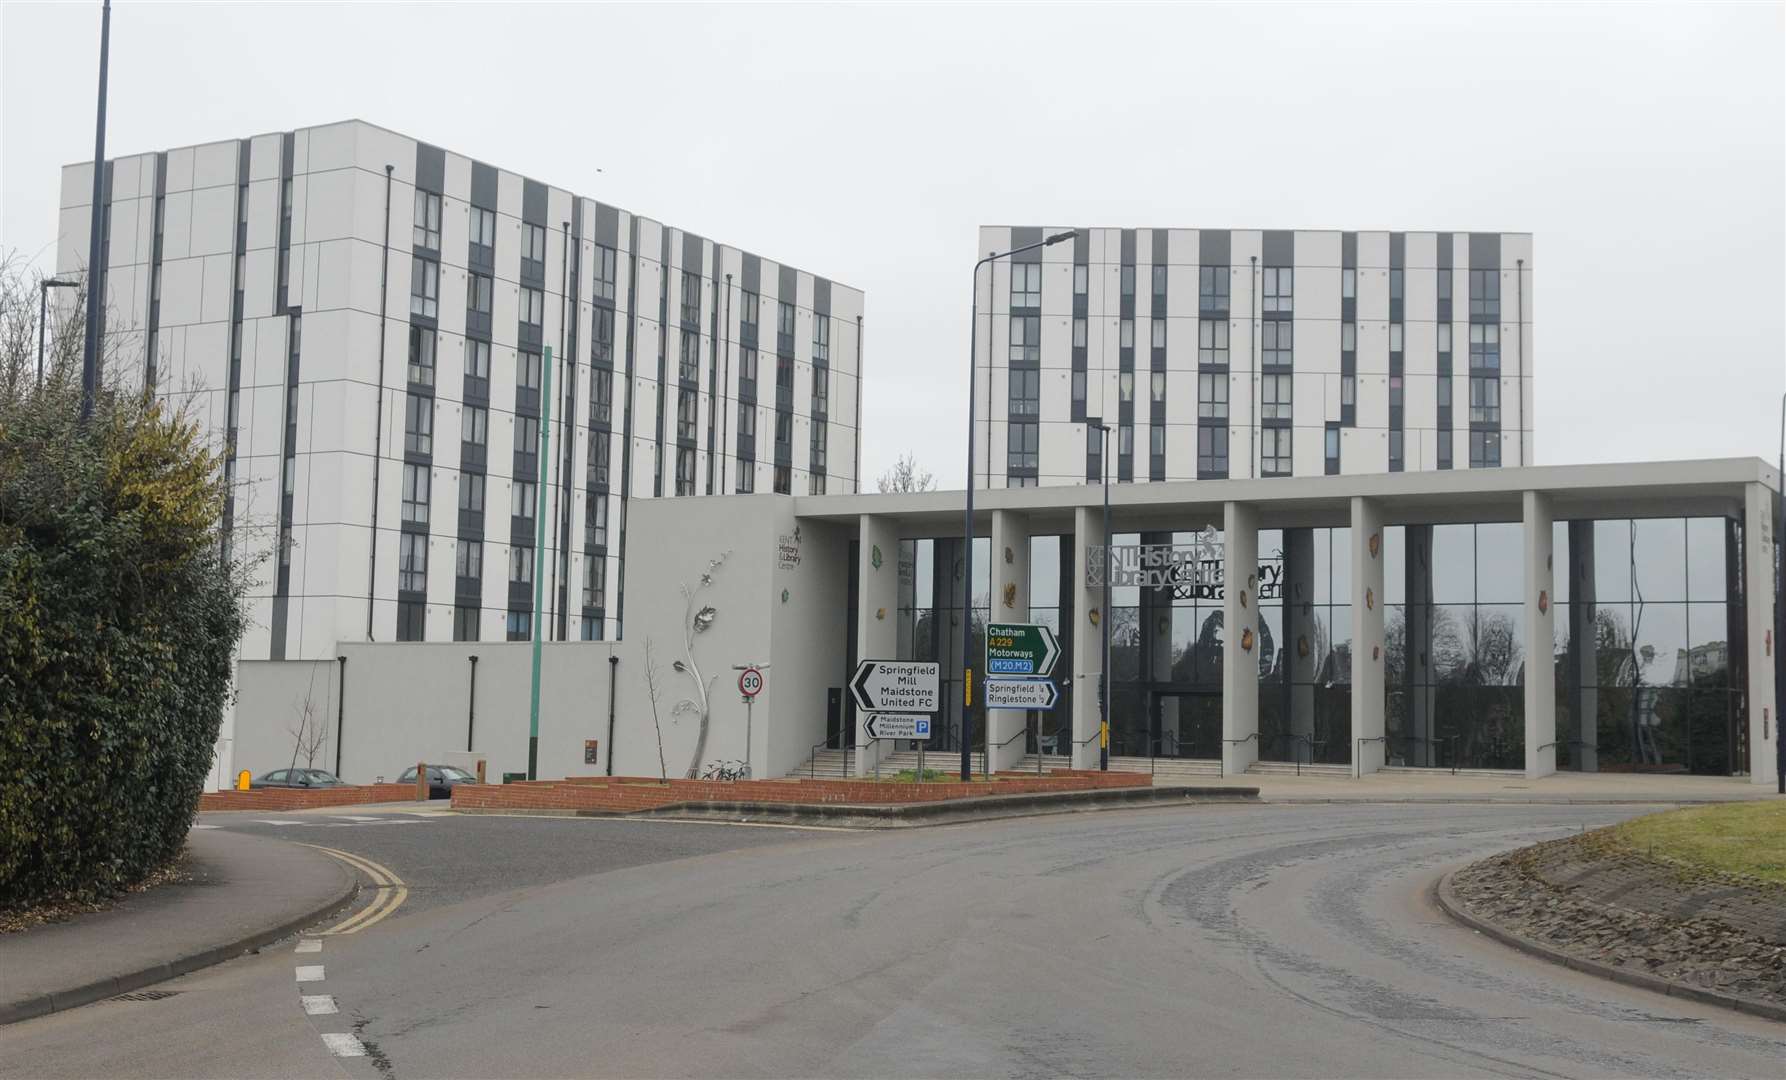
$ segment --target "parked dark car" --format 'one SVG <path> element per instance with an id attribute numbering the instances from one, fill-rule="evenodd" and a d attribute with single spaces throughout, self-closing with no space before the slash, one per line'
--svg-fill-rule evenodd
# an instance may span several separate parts
<path id="1" fill-rule="evenodd" d="M 251 786 L 255 788 L 324 788 L 342 786 L 344 782 L 326 770 L 303 768 L 293 768 L 273 771 L 253 780 Z"/>
<path id="2" fill-rule="evenodd" d="M 474 784 L 479 783 L 475 775 L 457 767 L 451 766 L 428 766 L 428 781 L 431 798 L 450 798 L 452 787 L 462 784 Z M 399 783 L 414 784 L 417 779 L 417 768 L 411 765 L 399 778 Z"/>

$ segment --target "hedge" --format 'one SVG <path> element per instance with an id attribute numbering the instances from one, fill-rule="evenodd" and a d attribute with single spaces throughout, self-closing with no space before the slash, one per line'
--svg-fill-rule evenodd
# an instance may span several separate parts
<path id="1" fill-rule="evenodd" d="M 78 390 L 60 378 L 38 390 L 0 395 L 0 910 L 102 898 L 138 881 L 180 853 L 209 772 L 243 627 L 243 569 L 223 553 L 220 532 L 224 495 L 216 457 L 191 419 L 135 395 L 107 396 L 84 425 L 78 418 Z"/>

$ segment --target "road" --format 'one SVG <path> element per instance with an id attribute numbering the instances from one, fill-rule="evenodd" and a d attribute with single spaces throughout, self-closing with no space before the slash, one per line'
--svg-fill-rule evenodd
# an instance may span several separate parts
<path id="1" fill-rule="evenodd" d="M 893 832 L 815 831 L 656 822 L 440 816 L 295 825 L 233 819 L 225 825 L 348 850 L 401 877 L 409 896 L 390 916 L 298 955 L 290 942 L 162 986 L 178 994 L 155 1001 L 107 1002 L 3 1029 L 0 1076 L 344 1076 L 369 1079 L 448 1076 L 987 1076 L 1578 1077 L 1781 1076 L 1786 1027 L 1605 982 L 1518 954 L 1455 926 L 1429 904 L 1428 888 L 1444 870 L 1480 855 L 1630 816 L 1637 808 L 1491 805 L 1317 805 L 1126 810 Z M 366 1056 L 337 1057 L 322 1035 L 355 1035 Z M 338 1013 L 306 1016 L 299 997 L 329 998 Z M 320 982 L 294 983 L 296 965 L 322 966 Z"/>

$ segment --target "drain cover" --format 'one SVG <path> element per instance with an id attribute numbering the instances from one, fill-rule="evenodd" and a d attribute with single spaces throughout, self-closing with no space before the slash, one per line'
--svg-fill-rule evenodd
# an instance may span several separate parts
<path id="1" fill-rule="evenodd" d="M 120 995 L 109 1000 L 122 1002 L 153 1001 L 176 996 L 181 991 L 165 990 L 145 990 Z"/>

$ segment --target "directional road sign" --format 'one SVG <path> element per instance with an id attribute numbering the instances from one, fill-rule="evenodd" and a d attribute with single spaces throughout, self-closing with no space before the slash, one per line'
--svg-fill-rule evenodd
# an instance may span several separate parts
<path id="1" fill-rule="evenodd" d="M 1058 641 L 1050 627 L 1034 624 L 994 624 L 988 626 L 986 632 L 986 672 L 989 677 L 1007 675 L 1030 676 L 1046 676 L 1051 674 L 1060 653 Z"/>
<path id="2" fill-rule="evenodd" d="M 931 733 L 932 719 L 926 715 L 903 713 L 870 713 L 865 715 L 865 728 L 870 738 L 929 740 Z"/>
<path id="3" fill-rule="evenodd" d="M 862 660 L 850 684 L 851 693 L 859 709 L 880 712 L 935 712 L 939 707 L 939 667 L 938 663 L 889 660 Z"/>
<path id="4" fill-rule="evenodd" d="M 985 706 L 990 709 L 1053 710 L 1060 699 L 1058 689 L 1050 679 L 1033 677 L 1014 678 L 1004 677 L 988 677 L 984 684 Z"/>

